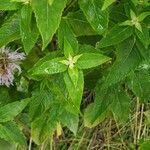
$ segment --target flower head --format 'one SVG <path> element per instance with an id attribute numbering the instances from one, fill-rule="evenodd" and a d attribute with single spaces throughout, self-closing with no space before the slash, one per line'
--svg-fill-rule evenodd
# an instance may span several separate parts
<path id="1" fill-rule="evenodd" d="M 21 69 L 18 63 L 19 61 L 20 63 L 20 61 L 25 59 L 25 55 L 24 53 L 20 53 L 16 51 L 12 51 L 8 48 L 6 48 L 2 47 L 1 49 L 0 47 L 0 85 L 6 85 L 8 87 L 11 85 L 13 85 L 14 75 L 14 74 L 16 70 L 20 73 L 19 74 L 21 73 Z"/>

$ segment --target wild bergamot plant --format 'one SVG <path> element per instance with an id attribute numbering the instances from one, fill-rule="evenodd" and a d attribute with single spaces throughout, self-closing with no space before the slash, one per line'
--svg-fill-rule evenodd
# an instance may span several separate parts
<path id="1" fill-rule="evenodd" d="M 70 136 L 76 136 L 78 133 L 79 124 L 91 128 L 103 122 L 107 118 L 115 120 L 116 124 L 123 125 L 129 122 L 129 116 L 132 116 L 131 110 L 135 108 L 135 99 L 138 106 L 142 103 L 140 126 L 138 129 L 138 136 L 135 130 L 138 126 L 137 123 L 132 132 L 128 131 L 128 135 L 122 136 L 121 142 L 126 143 L 124 149 L 130 149 L 132 144 L 135 149 L 140 145 L 141 149 L 146 146 L 150 147 L 148 142 L 141 143 L 137 141 L 143 140 L 143 135 L 145 132 L 145 127 L 142 135 L 141 132 L 145 119 L 149 117 L 149 107 L 143 107 L 149 103 L 150 97 L 150 35 L 150 4 L 148 0 L 143 1 L 139 0 L 43 0 L 0 0 L 0 139 L 3 139 L 18 146 L 32 148 L 32 143 L 38 147 L 38 144 L 43 148 L 50 144 L 52 145 L 54 137 L 61 137 L 62 131 L 68 129 L 74 134 Z M 67 144 L 59 147 L 63 149 L 68 149 Z M 131 137 L 129 142 L 127 142 L 129 136 Z M 88 147 L 85 143 L 85 150 Z M 117 148 L 122 150 L 122 147 Z M 149 137 L 145 136 L 149 140 Z M 30 144 L 26 144 L 30 141 Z"/>

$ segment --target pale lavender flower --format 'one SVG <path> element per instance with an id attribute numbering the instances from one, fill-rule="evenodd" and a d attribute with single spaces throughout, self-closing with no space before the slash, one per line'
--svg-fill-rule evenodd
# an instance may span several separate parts
<path id="1" fill-rule="evenodd" d="M 14 75 L 15 71 L 18 71 L 19 75 L 21 73 L 21 69 L 18 63 L 20 61 L 25 59 L 25 55 L 24 53 L 20 53 L 16 51 L 12 51 L 8 48 L 6 48 L 2 47 L 1 49 L 0 47 L 0 85 L 6 85 L 8 87 L 11 85 L 13 85 Z"/>

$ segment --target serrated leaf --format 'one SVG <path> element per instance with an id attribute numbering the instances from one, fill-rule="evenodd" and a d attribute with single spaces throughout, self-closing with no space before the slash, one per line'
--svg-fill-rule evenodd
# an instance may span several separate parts
<path id="1" fill-rule="evenodd" d="M 28 78 L 35 80 L 39 80 L 43 79 L 43 76 L 39 75 L 32 75 L 32 70 L 36 70 L 36 68 L 37 68 L 43 64 L 43 62 L 45 62 L 54 59 L 52 58 L 56 58 L 60 56 L 61 56 L 60 53 L 60 51 L 54 51 L 48 54 L 44 57 L 40 59 L 36 57 L 35 56 L 34 54 L 34 59 L 35 59 L 37 60 L 35 61 L 36 60 L 33 61 L 37 63 L 32 64 L 34 63 L 31 64 L 30 61 L 31 61 L 33 57 L 32 54 L 29 63 L 27 59 L 26 58 L 27 63 L 26 66 L 27 64 L 27 69 L 29 69 L 28 72 L 27 77 L 28 75 Z M 35 52 L 31 51 L 34 53 L 37 53 Z"/>
<path id="2" fill-rule="evenodd" d="M 11 1 L 13 0 L 7 0 L 3 1 L 5 0 L 0 0 L 0 10 L 14 10 L 18 9 L 20 5 L 18 3 L 14 2 Z"/>
<path id="3" fill-rule="evenodd" d="M 51 106 L 49 105 L 53 103 L 53 99 L 54 99 L 50 90 L 47 89 L 43 90 L 39 90 L 41 89 L 34 91 L 30 101 L 30 105 L 29 110 L 30 119 L 33 120 L 43 114 L 43 113 Z"/>
<path id="4" fill-rule="evenodd" d="M 62 58 L 54 58 L 54 59 L 47 61 L 45 61 L 38 66 L 37 65 L 30 70 L 30 73 L 33 75 L 39 75 L 50 74 L 54 74 L 64 72 L 66 69 L 67 71 L 67 66 L 60 62 L 64 59 Z"/>
<path id="5" fill-rule="evenodd" d="M 1 124 L 0 125 L 0 138 L 1 138 L 9 142 L 21 144 L 19 145 L 26 145 L 26 141 L 25 137 L 21 132 L 18 127 L 14 122 L 9 122 Z"/>
<path id="6" fill-rule="evenodd" d="M 64 49 L 63 47 L 64 51 L 64 54 L 67 59 L 70 55 L 73 56 L 73 53 L 74 55 L 73 49 L 71 45 L 67 39 L 65 37 L 64 40 Z"/>
<path id="7" fill-rule="evenodd" d="M 86 53 L 96 53 L 97 55 L 97 53 L 100 54 L 101 54 L 101 51 L 93 46 L 92 45 L 82 44 L 84 45 L 80 45 L 79 50 L 80 55 L 81 54 Z"/>
<path id="8" fill-rule="evenodd" d="M 130 16 L 132 20 L 136 19 L 137 17 L 136 13 L 131 9 L 130 12 Z"/>
<path id="9" fill-rule="evenodd" d="M 140 27 L 142 27 L 141 31 L 142 29 L 142 32 L 138 30 L 135 30 L 135 32 L 140 41 L 141 41 L 146 49 L 147 49 L 150 43 L 149 37 L 150 39 L 149 29 L 143 25 Z"/>
<path id="10" fill-rule="evenodd" d="M 78 127 L 79 120 L 79 116 L 77 114 L 73 114 L 69 112 L 65 111 L 60 115 L 60 119 L 63 125 L 67 126 L 74 134 L 75 135 L 76 135 Z"/>
<path id="11" fill-rule="evenodd" d="M 101 41 L 99 43 L 98 47 L 105 47 L 118 44 L 119 43 L 123 41 L 132 35 L 132 27 L 128 26 L 123 26 L 115 25 L 108 33 L 105 38 L 104 36 Z"/>
<path id="12" fill-rule="evenodd" d="M 86 69 L 98 66 L 104 63 L 105 63 L 110 60 L 110 58 L 101 54 L 95 53 L 83 53 L 77 62 L 77 65 L 79 69 Z"/>
<path id="13" fill-rule="evenodd" d="M 32 10 L 30 6 L 28 5 L 26 5 L 22 7 L 21 12 L 21 18 L 20 27 L 21 37 L 24 47 L 26 53 L 28 54 L 32 48 L 33 48 L 35 43 L 36 43 L 39 33 L 37 28 L 35 22 L 32 21 Z"/>
<path id="14" fill-rule="evenodd" d="M 150 96 L 149 90 L 150 88 L 150 72 L 149 74 L 148 70 L 144 69 L 141 69 L 141 70 L 133 72 L 130 75 L 130 86 L 132 90 L 136 95 L 136 96 L 140 97 L 141 101 L 146 102 L 149 100 Z"/>
<path id="15" fill-rule="evenodd" d="M 49 119 L 49 117 L 44 115 L 41 116 L 41 117 L 37 119 L 33 122 L 32 121 L 31 128 L 31 135 L 34 142 L 39 145 L 40 144 L 41 144 L 51 136 L 53 135 L 56 128 L 56 122 L 57 124 L 56 120 Z"/>
<path id="16" fill-rule="evenodd" d="M 86 124 L 86 125 L 90 127 L 94 127 L 96 125 L 100 122 L 107 117 L 107 113 L 109 110 L 109 108 L 113 102 L 115 98 L 115 93 L 116 87 L 114 86 L 112 86 L 106 89 L 102 88 L 101 83 L 100 85 L 99 81 L 96 87 L 96 91 L 95 89 L 96 94 L 94 100 L 94 104 L 92 104 L 92 106 L 89 105 L 87 108 L 86 113 L 89 113 L 89 109 L 90 111 L 90 115 L 88 119 L 87 117 Z M 91 108 L 89 107 L 93 107 Z"/>
<path id="17" fill-rule="evenodd" d="M 105 80 L 105 85 L 103 86 L 107 87 L 117 83 L 122 80 L 132 71 L 139 65 L 142 60 L 142 59 L 137 49 L 134 45 L 136 40 L 129 38 L 117 46 L 117 58 L 115 62 L 110 69 L 110 70 Z"/>
<path id="18" fill-rule="evenodd" d="M 56 130 L 57 123 L 59 118 L 60 112 L 61 114 L 61 109 L 59 105 L 53 105 L 53 106 L 50 110 L 50 111 L 45 114 L 42 115 L 33 122 L 32 121 L 31 128 L 31 134 L 33 141 L 37 144 L 41 144 L 51 136 L 53 135 L 55 130 Z"/>
<path id="19" fill-rule="evenodd" d="M 92 128 L 96 126 L 103 121 L 105 121 L 103 120 L 107 117 L 108 111 L 107 110 L 105 111 L 98 117 L 97 117 L 96 121 L 95 119 L 93 123 L 93 117 L 96 117 L 94 115 L 96 114 L 93 114 L 97 112 L 97 110 L 96 110 L 93 108 L 96 108 L 94 105 L 96 104 L 93 103 L 89 105 L 88 106 L 85 110 L 84 115 L 84 125 L 89 128 Z M 99 111 L 99 108 L 97 107 L 98 110 Z M 95 110 L 93 112 L 93 109 Z"/>
<path id="20" fill-rule="evenodd" d="M 72 110 L 69 110 L 76 113 L 79 113 L 80 111 L 80 106 L 82 98 L 83 93 L 84 81 L 83 72 L 81 71 L 79 71 L 78 76 L 78 80 L 76 88 L 70 78 L 69 74 L 67 73 L 68 72 L 64 73 L 64 79 L 66 87 L 69 93 L 70 101 L 70 102 L 72 105 Z"/>
<path id="21" fill-rule="evenodd" d="M 135 28 L 138 30 L 142 33 L 143 31 L 142 32 L 142 27 L 140 23 L 136 23 L 138 24 L 135 24 Z"/>
<path id="22" fill-rule="evenodd" d="M 29 99 L 23 99 L 25 100 L 17 101 L 13 102 L 1 107 L 0 108 L 0 122 L 6 122 L 14 119 L 14 117 L 16 117 L 20 112 L 21 114 L 21 112 L 26 106 L 29 102 Z"/>
<path id="23" fill-rule="evenodd" d="M 74 107 L 74 104 L 70 97 L 69 98 L 68 94 L 65 83 L 63 79 L 63 75 L 59 74 L 58 75 L 54 75 L 56 76 L 52 78 L 51 76 L 51 80 L 46 80 L 48 81 L 47 86 L 51 92 L 53 94 L 54 98 L 55 99 L 51 100 L 53 105 L 54 103 L 58 104 L 61 104 L 66 111 L 73 113 L 73 115 L 76 115 L 76 112 L 80 111 L 76 109 L 78 108 Z M 71 85 L 74 86 L 72 82 L 71 80 Z M 73 89 L 76 87 L 72 87 Z M 70 79 L 70 77 L 68 78 Z M 70 80 L 68 81 L 70 82 Z"/>
<path id="24" fill-rule="evenodd" d="M 97 35 L 97 34 L 91 26 L 83 14 L 83 11 L 82 13 L 80 9 L 79 11 L 75 12 L 67 13 L 69 14 L 65 17 L 61 19 L 67 20 L 66 21 L 68 25 L 69 25 L 73 32 L 76 36 L 77 37 L 87 35 L 85 36 L 90 35 Z"/>
<path id="25" fill-rule="evenodd" d="M 65 40 L 70 44 L 73 50 L 74 54 L 77 54 L 78 50 L 78 42 L 73 33 L 70 27 L 65 20 L 62 19 L 61 23 L 58 30 L 58 41 L 60 49 L 64 50 L 62 49 L 64 49 Z"/>
<path id="26" fill-rule="evenodd" d="M 103 10 L 107 9 L 110 5 L 116 1 L 117 0 L 105 0 L 103 5 L 102 10 Z"/>
<path id="27" fill-rule="evenodd" d="M 39 28 L 40 33 L 42 37 L 43 44 L 42 49 L 46 49 L 45 48 L 50 42 L 51 41 L 54 34 L 59 26 L 59 25 L 61 18 L 64 7 L 65 8 L 67 1 L 68 0 L 55 0 L 50 6 L 48 0 L 32 0 L 31 3 L 31 5 L 35 14 L 36 19 L 38 28 Z"/>
<path id="28" fill-rule="evenodd" d="M 85 15 L 87 19 L 95 31 L 96 31 L 100 34 L 103 34 L 106 30 L 108 26 L 108 14 L 107 10 L 102 11 L 101 9 L 102 5 L 102 1 L 96 0 L 79 0 L 79 4 L 81 9 Z"/>
<path id="29" fill-rule="evenodd" d="M 118 87 L 118 91 L 116 91 L 115 99 L 114 99 L 110 109 L 111 109 L 112 113 L 113 111 L 114 116 L 118 122 L 124 123 L 128 120 L 130 112 L 131 105 L 129 97 L 125 92 L 123 89 L 119 88 Z"/>
<path id="30" fill-rule="evenodd" d="M 20 38 L 20 33 L 19 24 L 20 20 L 19 19 L 19 15 L 15 14 L 7 20 L 2 26 L 0 29 L 0 47 L 1 47 L 8 44 L 8 43 Z"/>
<path id="31" fill-rule="evenodd" d="M 144 19 L 150 15 L 150 12 L 145 12 L 141 13 L 138 17 L 139 22 L 143 21 Z"/>
<path id="32" fill-rule="evenodd" d="M 137 49 L 140 53 L 144 60 L 147 60 L 145 61 L 149 62 L 150 52 L 149 54 L 149 49 L 146 49 L 143 44 L 143 43 L 140 42 L 139 38 L 137 38 L 136 43 Z"/>
<path id="33" fill-rule="evenodd" d="M 77 86 L 79 74 L 78 70 L 75 66 L 74 68 L 68 68 L 68 73 L 71 79 L 71 80 L 76 88 L 76 86 Z"/>

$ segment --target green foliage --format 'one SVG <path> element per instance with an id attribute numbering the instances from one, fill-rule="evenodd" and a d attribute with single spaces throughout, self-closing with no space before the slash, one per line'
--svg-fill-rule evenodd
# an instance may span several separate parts
<path id="1" fill-rule="evenodd" d="M 37 0 L 32 0 L 31 5 L 35 14 L 38 28 L 39 28 L 39 31 L 41 34 L 43 42 L 43 49 L 47 46 L 50 41 L 51 41 L 52 37 L 56 31 L 59 26 L 59 25 L 61 18 L 62 12 L 66 4 L 66 0 L 62 1 L 61 0 L 57 0 L 53 1 L 50 5 L 48 0 L 39 1 Z"/>
<path id="2" fill-rule="evenodd" d="M 0 10 L 14 10 L 18 9 L 19 5 L 18 3 L 14 2 L 11 1 L 13 0 L 5 0 L 5 2 L 2 0 L 0 0 Z"/>
<path id="3" fill-rule="evenodd" d="M 19 16 L 17 14 L 13 14 L 15 15 L 9 16 L 11 17 L 7 19 L 0 29 L 0 45 L 1 47 L 8 44 L 8 43 L 18 39 L 20 38 L 19 25 Z"/>
<path id="4" fill-rule="evenodd" d="M 104 10 L 108 7 L 117 0 L 105 0 L 103 5 L 102 10 Z"/>
<path id="5" fill-rule="evenodd" d="M 32 19 L 32 11 L 31 7 L 24 5 L 26 6 L 22 7 L 21 12 L 21 17 L 20 28 L 21 36 L 24 47 L 26 53 L 28 54 L 32 48 L 33 48 L 35 43 L 36 43 L 38 36 L 39 35 L 38 30 L 35 24 L 33 23 L 33 26 L 31 27 L 32 22 L 34 22 Z"/>
<path id="6" fill-rule="evenodd" d="M 0 121 L 0 138 L 5 139 L 7 141 L 20 144 L 23 145 L 27 144 L 26 143 L 25 137 L 24 136 L 20 131 L 18 127 L 15 122 L 10 122 L 13 121 L 14 117 L 15 117 L 19 114 L 20 114 L 23 109 L 25 108 L 29 101 L 28 99 L 24 100 L 20 101 L 22 102 L 16 101 L 17 102 L 10 103 L 4 106 L 0 107 L 0 116 L 1 114 Z"/>
<path id="7" fill-rule="evenodd" d="M 150 13 L 150 5 L 148 0 L 143 1 L 137 0 L 126 1 L 108 0 L 25 0 L 0 0 L 0 98 L 0 138 L 18 145 L 26 145 L 28 140 L 31 142 L 29 146 L 32 146 L 32 140 L 37 145 L 49 144 L 52 139 L 60 136 L 67 127 L 76 136 L 79 131 L 78 127 L 83 123 L 85 127 L 93 128 L 108 119 L 114 119 L 116 124 L 126 124 L 129 120 L 129 116 L 132 116 L 132 110 L 135 106 L 135 99 L 139 99 L 139 103 L 148 104 L 150 99 Z M 140 148 L 144 150 L 148 147 L 149 141 L 140 142 L 141 139 L 138 137 Z M 137 108 L 148 118 L 150 114 L 143 111 L 149 112 L 149 106 L 142 109 Z M 138 130 L 138 136 L 142 135 L 139 126 L 137 125 Z M 89 101 L 88 92 L 92 95 Z M 6 47 L 10 47 L 10 50 Z"/>
<path id="8" fill-rule="evenodd" d="M 13 122 L 8 122 L 6 123 L 0 124 L 0 137 L 6 140 L 7 141 L 19 144 L 24 145 L 26 144 L 26 140 L 23 134 L 21 133 L 20 132 L 20 131 L 17 125 Z"/>
<path id="9" fill-rule="evenodd" d="M 95 31 L 96 31 L 100 34 L 104 33 L 106 30 L 108 26 L 108 11 L 106 10 L 102 11 L 101 9 L 102 5 L 102 1 L 94 0 L 90 1 L 92 0 L 79 0 L 79 4 L 81 9 L 84 13 L 89 22 Z"/>
<path id="10" fill-rule="evenodd" d="M 129 97 L 125 92 L 123 89 L 119 89 L 118 87 L 118 90 L 113 101 L 111 108 L 110 108 L 112 112 L 113 113 L 115 118 L 116 118 L 118 122 L 123 122 L 123 123 L 127 121 L 129 118 L 129 116 L 131 107 L 130 103 L 131 104 Z"/>
<path id="11" fill-rule="evenodd" d="M 100 46 L 100 48 L 109 46 L 118 44 L 119 43 L 123 41 L 129 37 L 131 36 L 132 32 L 132 28 L 130 27 L 124 27 L 116 25 L 117 26 L 115 26 L 110 30 L 106 36 L 107 37 L 104 37 L 100 42 L 99 48 Z"/>
<path id="12" fill-rule="evenodd" d="M 10 103 L 6 105 L 1 107 L 0 110 L 0 122 L 5 122 L 13 120 L 13 118 L 19 114 L 26 106 L 28 104 L 29 100 L 27 99 L 28 100 L 23 100 L 19 102 L 20 101 L 18 101 L 11 103 Z"/>
<path id="13" fill-rule="evenodd" d="M 147 140 L 141 144 L 140 149 L 141 150 L 149 150 L 150 145 L 150 141 L 148 140 Z"/>

